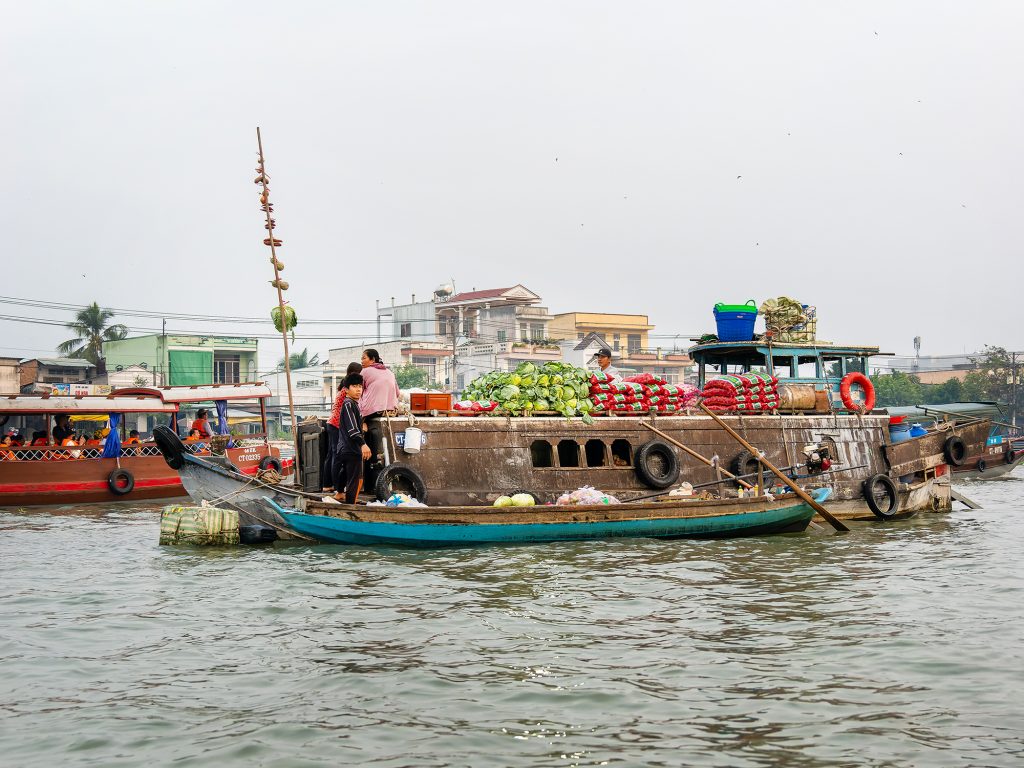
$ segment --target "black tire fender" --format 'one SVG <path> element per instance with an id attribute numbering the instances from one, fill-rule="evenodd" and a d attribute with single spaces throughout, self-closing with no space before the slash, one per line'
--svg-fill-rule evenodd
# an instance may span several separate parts
<path id="1" fill-rule="evenodd" d="M 385 501 L 394 493 L 398 492 L 405 493 L 425 504 L 427 500 L 427 488 L 422 476 L 413 468 L 406 464 L 395 462 L 383 468 L 378 474 L 374 486 L 375 497 L 380 501 Z"/>
<path id="2" fill-rule="evenodd" d="M 259 462 L 259 470 L 264 471 L 271 469 L 278 473 L 280 475 L 283 469 L 283 464 L 276 456 L 266 456 Z"/>
<path id="3" fill-rule="evenodd" d="M 172 469 L 179 470 L 184 464 L 184 455 L 188 450 L 181 439 L 175 432 L 165 425 L 156 425 L 153 430 L 154 441 L 164 457 L 166 462 Z"/>
<path id="4" fill-rule="evenodd" d="M 133 474 L 128 470 L 123 468 L 119 468 L 112 471 L 108 478 L 108 486 L 111 492 L 117 495 L 127 495 L 134 489 L 135 481 Z"/>
<path id="5" fill-rule="evenodd" d="M 729 468 L 734 475 L 741 476 L 757 472 L 759 461 L 750 451 L 744 449 L 734 457 Z"/>
<path id="6" fill-rule="evenodd" d="M 873 513 L 881 519 L 889 519 L 897 513 L 899 506 L 899 501 L 896 483 L 891 478 L 884 474 L 877 474 L 864 481 L 862 488 L 865 501 Z M 879 492 L 883 493 L 888 502 L 885 506 L 879 503 Z"/>
<path id="7" fill-rule="evenodd" d="M 943 453 L 949 464 L 959 467 L 964 465 L 966 458 L 966 446 L 962 438 L 955 435 L 948 438 L 945 442 L 943 448 Z"/>
<path id="8" fill-rule="evenodd" d="M 1018 452 L 1013 449 L 1008 449 L 1005 455 L 1005 460 L 1007 464 L 1014 464 L 1019 456 Z"/>
<path id="9" fill-rule="evenodd" d="M 987 468 L 987 462 L 983 458 L 978 460 L 976 468 L 978 473 L 984 473 Z"/>
<path id="10" fill-rule="evenodd" d="M 635 471 L 641 482 L 650 487 L 659 490 L 667 488 L 676 483 L 680 474 L 679 460 L 672 446 L 660 439 L 653 439 L 642 445 L 635 453 L 634 459 Z"/>

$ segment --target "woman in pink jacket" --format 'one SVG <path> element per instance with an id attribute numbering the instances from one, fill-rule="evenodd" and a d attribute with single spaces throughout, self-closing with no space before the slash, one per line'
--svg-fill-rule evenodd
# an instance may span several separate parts
<path id="1" fill-rule="evenodd" d="M 371 348 L 364 350 L 361 358 L 364 387 L 358 405 L 367 429 L 367 442 L 371 449 L 371 464 L 379 459 L 382 450 L 383 440 L 380 419 L 386 411 L 394 411 L 397 407 L 399 396 L 399 389 L 394 373 L 383 364 L 377 350 Z"/>

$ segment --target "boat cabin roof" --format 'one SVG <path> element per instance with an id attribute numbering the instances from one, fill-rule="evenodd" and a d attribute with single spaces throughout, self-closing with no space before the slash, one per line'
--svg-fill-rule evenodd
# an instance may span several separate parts
<path id="1" fill-rule="evenodd" d="M 154 396 L 124 396 L 110 395 L 54 396 L 46 394 L 20 394 L 0 396 L 0 413 L 15 414 L 43 414 L 54 413 L 87 414 L 126 413 L 175 413 L 178 409 L 177 403 L 166 403 Z"/>
<path id="2" fill-rule="evenodd" d="M 926 421 L 931 422 L 947 418 L 975 418 L 995 420 L 1002 419 L 1004 415 L 999 403 L 992 401 L 978 401 L 976 402 L 961 402 L 927 405 L 892 407 L 885 408 L 891 416 L 903 416 L 908 421 Z"/>
<path id="3" fill-rule="evenodd" d="M 263 399 L 273 396 L 270 389 L 263 381 L 237 384 L 215 384 L 186 386 L 142 387 L 124 388 L 113 391 L 110 396 L 144 396 L 157 397 L 165 403 L 205 402 L 223 400 L 244 400 Z"/>
<path id="4" fill-rule="evenodd" d="M 727 358 L 731 361 L 762 360 L 770 353 L 775 357 L 784 356 L 825 354 L 831 356 L 854 357 L 867 357 L 893 354 L 880 352 L 878 346 L 840 345 L 819 342 L 801 343 L 769 343 L 764 339 L 755 341 L 727 342 L 717 341 L 693 346 L 687 352 L 697 363 Z"/>

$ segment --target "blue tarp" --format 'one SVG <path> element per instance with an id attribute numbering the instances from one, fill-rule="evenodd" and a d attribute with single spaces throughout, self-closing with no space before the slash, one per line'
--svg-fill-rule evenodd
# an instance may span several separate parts
<path id="1" fill-rule="evenodd" d="M 215 402 L 218 421 L 217 428 L 217 434 L 224 435 L 230 434 L 227 413 L 227 400 L 220 400 Z M 232 442 L 228 441 L 228 447 L 233 447 Z"/>
<path id="2" fill-rule="evenodd" d="M 102 456 L 104 458 L 117 458 L 122 456 L 122 448 L 119 430 L 119 425 L 121 418 L 121 413 L 111 413 L 108 415 L 110 431 L 105 441 Z"/>
<path id="3" fill-rule="evenodd" d="M 217 429 L 217 433 L 223 435 L 230 434 L 227 417 L 227 400 L 220 400 L 215 402 L 218 421 Z"/>

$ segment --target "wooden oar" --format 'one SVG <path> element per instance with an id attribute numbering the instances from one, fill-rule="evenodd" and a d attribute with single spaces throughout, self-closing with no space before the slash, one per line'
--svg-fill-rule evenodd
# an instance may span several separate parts
<path id="1" fill-rule="evenodd" d="M 640 421 L 642 425 L 691 456 L 697 459 L 708 466 L 715 466 L 714 462 L 681 443 L 645 421 Z M 723 468 L 719 467 L 720 471 L 729 478 L 733 479 L 745 488 L 750 490 L 754 487 Z"/>
<path id="2" fill-rule="evenodd" d="M 824 518 L 838 531 L 850 531 L 848 527 L 789 479 L 782 471 L 778 469 L 763 456 L 760 451 L 749 443 L 704 404 L 700 402 L 699 407 L 740 444 L 762 463 L 792 490 L 819 514 Z"/>

